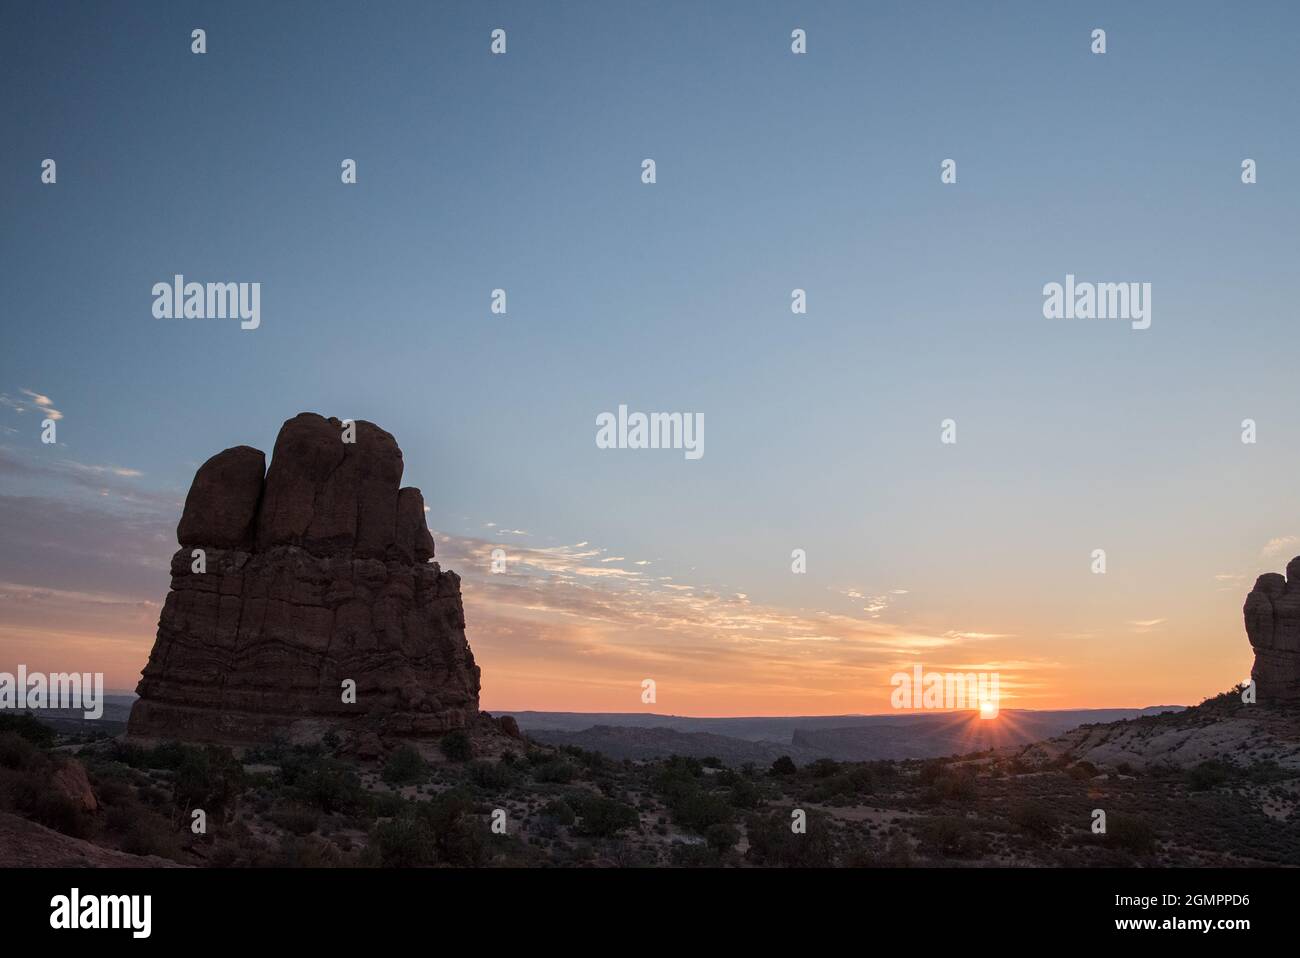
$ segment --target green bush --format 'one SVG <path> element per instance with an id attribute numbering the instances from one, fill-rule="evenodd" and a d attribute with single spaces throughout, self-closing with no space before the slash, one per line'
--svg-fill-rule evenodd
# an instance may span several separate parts
<path id="1" fill-rule="evenodd" d="M 320 815 L 317 810 L 306 805 L 294 802 L 290 802 L 274 808 L 268 817 L 274 824 L 296 836 L 304 836 L 316 831 L 320 824 Z"/>
<path id="2" fill-rule="evenodd" d="M 557 824 L 565 826 L 572 826 L 576 820 L 576 814 L 574 810 L 568 803 L 561 799 L 549 801 L 541 810 L 541 816 L 551 820 Z"/>
<path id="3" fill-rule="evenodd" d="M 733 809 L 729 802 L 721 795 L 697 789 L 692 793 L 682 796 L 671 805 L 674 822 L 693 831 L 703 834 L 713 825 L 731 823 L 733 816 Z"/>
<path id="4" fill-rule="evenodd" d="M 776 777 L 784 777 L 794 775 L 797 771 L 797 767 L 792 758 L 788 756 L 781 756 L 772 763 L 770 774 Z"/>
<path id="5" fill-rule="evenodd" d="M 923 847 L 931 854 L 951 858 L 977 858 L 986 850 L 986 843 L 981 835 L 973 829 L 965 819 L 949 816 L 943 816 L 923 821 L 920 830 L 920 835 Z"/>
<path id="6" fill-rule="evenodd" d="M 705 832 L 705 838 L 708 846 L 720 855 L 731 849 L 739 842 L 741 835 L 738 829 L 731 824 L 719 823 L 708 827 Z"/>
<path id="7" fill-rule="evenodd" d="M 244 787 L 242 765 L 228 749 L 210 746 L 205 749 L 187 749 L 182 753 L 173 778 L 173 795 L 175 807 L 186 815 L 194 809 L 203 809 L 209 816 L 219 820 L 234 803 Z"/>
<path id="8" fill-rule="evenodd" d="M 738 776 L 731 784 L 729 796 L 730 804 L 739 809 L 756 809 L 762 802 L 762 793 L 758 786 L 748 779 Z"/>
<path id="9" fill-rule="evenodd" d="M 1186 772 L 1186 779 L 1189 790 L 1200 791 L 1212 789 L 1227 782 L 1236 770 L 1231 765 L 1219 760 L 1210 760 L 1202 762 Z"/>
<path id="10" fill-rule="evenodd" d="M 280 759 L 279 782 L 293 798 L 327 813 L 350 813 L 370 807 L 368 796 L 356 772 L 348 765 L 338 760 L 326 757 L 311 749 L 296 749 L 286 754 Z"/>
<path id="11" fill-rule="evenodd" d="M 823 779 L 836 775 L 840 769 L 839 763 L 829 758 L 820 758 L 807 767 L 812 776 L 817 779 Z"/>
<path id="12" fill-rule="evenodd" d="M 515 775 L 509 765 L 502 763 L 495 763 L 484 761 L 475 761 L 469 765 L 470 779 L 479 787 L 490 790 L 499 790 L 508 788 L 515 783 Z"/>
<path id="13" fill-rule="evenodd" d="M 1034 800 L 1026 800 L 1018 803 L 1012 807 L 1009 813 L 1009 820 L 1026 836 L 1038 841 L 1046 841 L 1055 837 L 1059 823 L 1052 809 L 1045 802 Z"/>
<path id="14" fill-rule="evenodd" d="M 29 737 L 24 736 L 15 731 L 0 732 L 0 767 L 18 770 L 33 768 L 42 760 L 42 753 Z"/>
<path id="15" fill-rule="evenodd" d="M 1156 838 L 1154 829 L 1148 820 L 1139 816 L 1114 814 L 1110 816 L 1106 836 L 1108 844 L 1142 856 L 1154 851 Z"/>
<path id="16" fill-rule="evenodd" d="M 577 830 L 581 834 L 605 838 L 610 837 L 625 829 L 632 828 L 639 824 L 639 817 L 635 809 L 621 802 L 595 795 L 574 797 L 573 808 L 580 820 Z"/>
<path id="17" fill-rule="evenodd" d="M 163 816 L 141 809 L 132 822 L 122 842 L 122 849 L 130 854 L 139 855 L 153 855 L 176 860 L 182 857 L 179 832 Z"/>
<path id="18" fill-rule="evenodd" d="M 535 768 L 533 775 L 537 782 L 548 783 L 564 784 L 573 781 L 577 774 L 577 768 L 569 762 L 557 758 Z"/>
<path id="19" fill-rule="evenodd" d="M 43 723 L 29 710 L 20 715 L 15 715 L 0 710 L 0 736 L 11 733 L 29 742 L 40 749 L 48 748 L 55 743 L 57 736 L 53 728 Z"/>
<path id="20" fill-rule="evenodd" d="M 834 864 L 834 843 L 827 814 L 814 810 L 807 810 L 805 833 L 792 832 L 792 818 L 790 812 L 777 810 L 766 814 L 758 813 L 747 817 L 746 828 L 750 845 L 745 857 L 756 864 L 786 867 L 826 867 Z"/>
<path id="21" fill-rule="evenodd" d="M 438 858 L 436 837 L 429 824 L 409 814 L 375 826 L 370 833 L 370 848 L 384 867 L 413 867 L 435 864 Z"/>
<path id="22" fill-rule="evenodd" d="M 417 750 L 409 744 L 403 744 L 389 756 L 382 770 L 382 779 L 391 786 L 397 787 L 426 782 L 429 776 L 429 766 Z"/>
<path id="23" fill-rule="evenodd" d="M 705 843 L 696 844 L 677 841 L 672 844 L 670 851 L 670 861 L 672 866 L 685 868 L 698 867 L 712 867 L 718 864 L 717 853 Z"/>
<path id="24" fill-rule="evenodd" d="M 441 739 L 439 745 L 442 752 L 447 759 L 454 762 L 466 762 L 471 760 L 474 754 L 472 741 L 468 733 L 463 728 L 446 733 Z"/>
<path id="25" fill-rule="evenodd" d="M 439 859 L 448 864 L 464 866 L 475 866 L 483 863 L 486 856 L 486 826 L 476 817 L 474 805 L 469 797 L 457 791 L 449 791 L 429 801 L 415 804 L 415 815 L 433 829 Z"/>
<path id="26" fill-rule="evenodd" d="M 189 754 L 199 749 L 176 742 L 165 742 L 153 748 L 146 748 L 117 741 L 114 747 L 114 756 L 116 760 L 137 769 L 155 769 L 176 770 Z"/>

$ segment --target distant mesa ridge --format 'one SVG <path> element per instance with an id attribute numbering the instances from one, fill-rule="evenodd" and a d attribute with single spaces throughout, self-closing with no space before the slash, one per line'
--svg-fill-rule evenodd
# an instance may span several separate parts
<path id="1" fill-rule="evenodd" d="M 1251 675 L 1254 681 L 1258 699 L 1261 703 L 1300 700 L 1300 555 L 1287 564 L 1285 577 L 1277 573 L 1269 573 L 1259 576 L 1244 605 L 1245 629 L 1256 655 Z"/>
<path id="2" fill-rule="evenodd" d="M 181 547 L 171 559 L 171 585 L 127 727 L 130 738 L 253 744 L 279 738 L 312 740 L 331 728 L 404 736 L 433 735 L 472 724 L 478 717 L 480 673 L 466 639 L 459 576 L 438 567 L 419 489 L 400 487 L 404 459 L 392 435 L 370 422 L 355 421 L 355 442 L 344 442 L 344 422 L 305 412 L 283 423 L 267 472 L 262 451 L 241 445 L 218 453 L 198 468 L 176 532 Z M 356 682 L 356 703 L 344 702 L 344 680 Z M 195 550 L 203 550 L 206 571 L 194 572 Z"/>

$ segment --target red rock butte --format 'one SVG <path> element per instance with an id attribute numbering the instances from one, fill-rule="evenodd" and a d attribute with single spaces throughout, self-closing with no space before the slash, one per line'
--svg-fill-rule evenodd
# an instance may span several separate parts
<path id="1" fill-rule="evenodd" d="M 1287 564 L 1285 577 L 1277 573 L 1269 573 L 1259 576 L 1244 605 L 1245 628 L 1255 653 L 1252 675 L 1259 703 L 1300 701 L 1300 555 Z"/>
<path id="2" fill-rule="evenodd" d="M 180 548 L 172 558 L 170 587 L 127 728 L 130 739 L 211 742 L 235 745 L 318 739 L 327 732 L 418 738 L 467 726 L 477 720 L 480 673 L 466 639 L 459 576 L 433 562 L 434 548 L 419 489 L 401 487 L 403 456 L 392 435 L 370 422 L 356 421 L 354 441 L 346 442 L 344 422 L 304 412 L 282 425 L 267 472 L 264 452 L 242 445 L 214 455 L 195 474 L 177 530 Z M 355 703 L 343 694 L 349 680 L 355 684 Z M 201 550 L 206 569 L 197 572 L 195 550 Z"/>

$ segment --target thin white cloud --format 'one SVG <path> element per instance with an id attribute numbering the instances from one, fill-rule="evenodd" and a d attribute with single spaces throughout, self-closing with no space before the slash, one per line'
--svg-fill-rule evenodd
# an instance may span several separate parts
<path id="1" fill-rule="evenodd" d="M 1271 538 L 1261 550 L 1261 555 L 1265 557 L 1275 557 L 1290 551 L 1300 542 L 1300 537 L 1292 535 Z"/>
<path id="2" fill-rule="evenodd" d="M 57 421 L 63 419 L 63 414 L 58 410 L 53 407 L 51 399 L 47 396 L 37 392 L 23 388 L 19 391 L 23 393 L 50 419 Z"/>

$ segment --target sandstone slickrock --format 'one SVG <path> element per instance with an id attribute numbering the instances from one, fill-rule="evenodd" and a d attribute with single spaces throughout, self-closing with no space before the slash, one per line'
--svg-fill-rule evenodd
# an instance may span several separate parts
<path id="1" fill-rule="evenodd" d="M 1255 651 L 1255 659 L 1251 675 L 1255 683 L 1258 702 L 1265 703 L 1300 699 L 1300 557 L 1296 557 L 1287 565 L 1285 577 L 1275 572 L 1260 575 L 1246 599 L 1243 611 L 1248 638 Z"/>
<path id="2" fill-rule="evenodd" d="M 247 744 L 316 739 L 331 729 L 358 736 L 416 736 L 442 733 L 477 721 L 480 675 L 466 638 L 459 577 L 435 563 L 420 490 L 400 487 L 403 459 L 394 437 L 368 421 L 355 422 L 355 442 L 344 442 L 344 424 L 307 412 L 286 421 L 277 437 L 269 470 L 262 479 L 263 452 L 240 446 L 215 455 L 196 473 L 177 532 L 181 548 L 171 559 L 171 585 L 127 729 L 132 738 Z M 205 550 L 206 572 L 192 572 L 193 549 Z M 356 704 L 343 701 L 344 680 L 356 682 Z"/>

